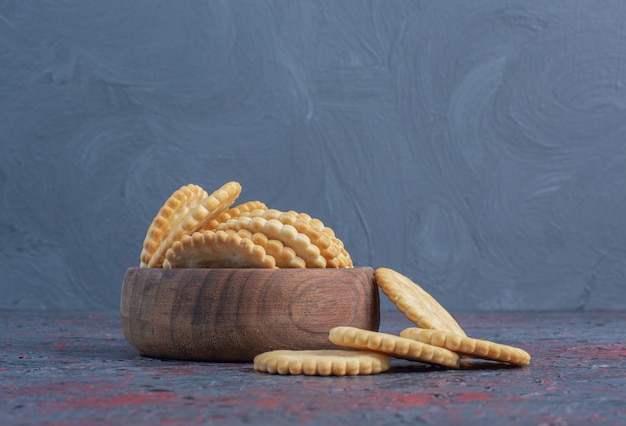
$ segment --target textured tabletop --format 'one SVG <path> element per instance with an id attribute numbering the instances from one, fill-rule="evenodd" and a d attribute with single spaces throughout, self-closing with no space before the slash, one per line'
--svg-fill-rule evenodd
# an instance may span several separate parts
<path id="1" fill-rule="evenodd" d="M 454 315 L 470 336 L 522 347 L 533 356 L 530 366 L 517 369 L 482 362 L 474 369 L 451 370 L 400 360 L 393 360 L 391 371 L 375 376 L 335 377 L 275 376 L 255 372 L 250 363 L 208 363 L 151 359 L 140 356 L 123 340 L 117 312 L 95 313 L 76 311 L 24 311 L 2 310 L 0 314 L 0 424 L 84 425 L 89 424 L 245 424 L 451 424 L 620 424 L 626 414 L 626 312 L 461 313 Z M 398 312 L 383 312 L 380 331 L 396 333 L 412 324 Z"/>

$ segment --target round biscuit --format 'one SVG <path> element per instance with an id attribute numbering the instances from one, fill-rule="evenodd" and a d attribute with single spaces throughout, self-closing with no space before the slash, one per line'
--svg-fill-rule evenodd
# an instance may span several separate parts
<path id="1" fill-rule="evenodd" d="M 304 260 L 307 268 L 322 268 L 326 267 L 326 259 L 322 256 L 318 247 L 311 243 L 310 239 L 304 234 L 300 233 L 291 225 L 284 224 L 277 219 L 269 219 L 259 216 L 252 216 L 244 215 L 237 218 L 234 218 L 218 225 L 217 230 L 233 229 L 238 231 L 244 229 L 249 231 L 254 234 L 259 233 L 264 234 L 270 240 L 277 240 L 283 243 L 284 247 L 289 247 L 295 251 L 296 255 Z"/>
<path id="2" fill-rule="evenodd" d="M 140 256 L 140 267 L 148 267 L 150 260 L 159 247 L 162 242 L 167 236 L 178 224 L 189 211 L 197 206 L 197 205 L 209 195 L 200 186 L 193 184 L 189 184 L 174 191 L 162 206 L 150 225 L 146 233 Z"/>
<path id="3" fill-rule="evenodd" d="M 190 235 L 200 229 L 209 221 L 213 219 L 226 210 L 233 204 L 241 192 L 241 185 L 237 182 L 232 181 L 227 183 L 202 200 L 199 204 L 190 210 L 167 236 L 162 242 L 157 250 L 151 258 L 148 264 L 149 267 L 154 268 L 161 267 L 165 258 L 165 254 L 174 243 L 186 235 Z"/>
<path id="4" fill-rule="evenodd" d="M 274 239 L 269 239 L 264 233 L 255 233 L 253 234 L 246 230 L 241 230 L 238 232 L 246 232 L 250 234 L 250 238 L 254 243 L 263 247 L 267 253 L 275 259 L 277 268 L 306 268 L 306 262 L 296 254 L 295 250 L 290 247 L 286 247 L 281 241 Z"/>
<path id="5" fill-rule="evenodd" d="M 267 210 L 267 206 L 261 201 L 256 200 L 242 203 L 227 210 L 223 212 L 214 219 L 209 221 L 203 226 L 201 230 L 207 229 L 212 230 L 216 228 L 219 223 L 225 222 L 231 219 L 248 213 L 254 210 Z"/>
<path id="6" fill-rule="evenodd" d="M 263 247 L 256 245 L 250 239 L 240 236 L 236 231 L 216 231 L 206 230 L 201 232 L 196 232 L 191 235 L 183 236 L 180 240 L 175 242 L 167 252 L 163 264 L 163 268 L 272 268 L 276 266 L 274 258 L 266 253 Z"/>
<path id="7" fill-rule="evenodd" d="M 396 306 L 405 316 L 419 327 L 427 329 L 434 329 L 451 332 L 462 336 L 466 336 L 465 332 L 447 310 L 441 305 L 427 292 L 414 282 L 407 277 L 394 270 L 387 268 L 379 268 L 375 270 L 375 280 L 383 292 Z"/>
<path id="8" fill-rule="evenodd" d="M 390 356 L 408 360 L 440 365 L 451 368 L 459 368 L 460 364 L 460 359 L 459 355 L 452 351 L 410 339 L 390 334 L 373 331 L 365 330 L 353 327 L 342 326 L 332 328 L 329 333 L 329 339 L 335 344 L 339 346 L 348 347 L 360 350 L 369 350 L 383 353 Z"/>
<path id="9" fill-rule="evenodd" d="M 251 217 L 261 217 L 267 220 L 276 220 L 284 224 L 293 226 L 298 232 L 307 236 L 312 244 L 318 247 L 322 256 L 326 259 L 326 267 L 352 267 L 353 265 L 349 255 L 345 249 L 342 242 L 335 235 L 333 230 L 325 226 L 322 221 L 305 213 L 300 213 L 293 210 L 286 211 L 282 211 L 275 209 L 258 209 L 242 214 Z"/>
<path id="10" fill-rule="evenodd" d="M 445 348 L 465 356 L 513 364 L 519 366 L 525 366 L 530 363 L 531 357 L 527 352 L 520 348 L 501 344 L 485 340 L 477 339 L 439 330 L 424 329 L 411 327 L 401 331 L 400 336 L 436 346 Z"/>
<path id="11" fill-rule="evenodd" d="M 379 353 L 368 351 L 338 350 L 276 350 L 257 355 L 253 361 L 253 367 L 256 371 L 273 374 L 288 375 L 329 376 L 346 376 L 379 374 L 390 369 L 390 358 L 386 355 Z"/>

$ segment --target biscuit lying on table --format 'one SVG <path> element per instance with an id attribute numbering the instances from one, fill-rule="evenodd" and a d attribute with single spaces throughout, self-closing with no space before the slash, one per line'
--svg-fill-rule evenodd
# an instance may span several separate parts
<path id="1" fill-rule="evenodd" d="M 447 349 L 435 346 L 410 339 L 390 334 L 360 329 L 353 327 L 342 326 L 332 328 L 329 333 L 329 337 L 330 341 L 339 346 L 349 347 L 361 350 L 369 350 L 385 354 L 394 357 L 408 360 L 440 365 L 452 368 L 459 368 L 460 357 L 455 353 Z"/>
<path id="2" fill-rule="evenodd" d="M 460 336 L 456 334 L 438 330 L 430 330 L 415 328 L 408 328 L 400 332 L 400 336 L 447 349 L 468 357 L 485 359 L 500 362 L 508 363 L 519 366 L 525 366 L 529 364 L 531 358 L 529 354 L 522 349 L 489 341 L 464 336 Z"/>
<path id="3" fill-rule="evenodd" d="M 253 365 L 256 371 L 273 374 L 290 375 L 325 376 L 345 376 L 378 374 L 389 369 L 390 365 L 390 358 L 383 354 L 366 351 L 334 350 L 277 350 L 260 354 L 254 358 Z"/>

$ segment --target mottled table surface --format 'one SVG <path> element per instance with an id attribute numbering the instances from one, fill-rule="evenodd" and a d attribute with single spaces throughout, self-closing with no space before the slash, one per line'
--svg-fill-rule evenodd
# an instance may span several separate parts
<path id="1" fill-rule="evenodd" d="M 86 425 L 91 424 L 273 424 L 552 424 L 623 424 L 626 414 L 626 312 L 453 313 L 470 336 L 522 347 L 534 356 L 529 367 L 511 368 L 490 363 L 480 363 L 472 369 L 452 370 L 395 359 L 389 372 L 374 376 L 342 377 L 277 376 L 254 372 L 250 363 L 208 363 L 151 359 L 139 355 L 123 340 L 117 312 L 97 313 L 74 311 L 22 311 L 0 310 L 0 424 Z M 398 312 L 382 312 L 381 331 L 396 333 L 412 324 Z"/>

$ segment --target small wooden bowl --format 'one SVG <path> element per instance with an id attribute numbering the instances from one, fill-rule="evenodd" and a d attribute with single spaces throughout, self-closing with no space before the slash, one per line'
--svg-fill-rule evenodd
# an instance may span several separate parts
<path id="1" fill-rule="evenodd" d="M 371 267 L 312 269 L 164 269 L 135 267 L 127 270 L 122 287 L 120 311 L 123 332 L 127 341 L 143 355 L 158 358 L 210 361 L 252 361 L 257 354 L 278 349 L 304 350 L 338 348 L 328 340 L 328 331 L 335 326 L 350 326 L 377 331 L 380 323 L 379 295 Z"/>

